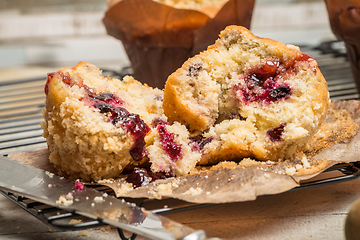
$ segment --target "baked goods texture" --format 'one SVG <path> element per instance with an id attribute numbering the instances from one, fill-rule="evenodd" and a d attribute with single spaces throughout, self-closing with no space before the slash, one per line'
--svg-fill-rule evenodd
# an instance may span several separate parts
<path id="1" fill-rule="evenodd" d="M 88 180 L 97 180 L 103 178 L 117 177 L 129 163 L 137 164 L 143 160 L 145 143 L 144 138 L 149 129 L 148 125 L 154 117 L 162 115 L 161 105 L 162 93 L 159 89 L 152 89 L 139 83 L 131 77 L 126 77 L 121 81 L 103 77 L 100 70 L 93 65 L 81 61 L 76 67 L 57 70 L 57 72 L 48 74 L 45 90 L 46 96 L 46 108 L 43 113 L 46 123 L 44 127 L 44 136 L 47 140 L 50 155 L 49 159 L 59 171 L 61 175 Z"/>
<path id="2" fill-rule="evenodd" d="M 50 155 L 49 159 L 58 170 L 60 175 L 87 180 L 97 180 L 116 177 L 125 169 L 147 163 L 151 157 L 168 145 L 169 139 L 162 140 L 163 144 L 149 150 L 145 149 L 157 141 L 149 138 L 145 141 L 147 134 L 156 135 L 160 125 L 167 128 L 167 135 L 176 135 L 171 131 L 173 127 L 166 122 L 166 118 L 163 114 L 162 105 L 163 91 L 144 85 L 127 75 L 122 81 L 108 77 L 103 77 L 101 71 L 91 63 L 81 62 L 74 67 L 61 69 L 54 73 L 48 74 L 45 90 L 46 96 L 46 108 L 43 113 L 46 122 L 43 126 L 44 130 L 44 136 L 47 140 Z M 173 164 L 165 169 L 158 167 L 153 172 L 165 172 L 169 174 L 186 174 L 195 166 L 199 158 L 199 154 L 187 151 L 188 146 L 186 141 L 187 129 L 183 128 L 183 140 L 177 138 L 172 139 L 172 144 L 178 146 L 178 158 L 170 160 Z M 182 163 L 182 158 L 187 164 Z"/>
<path id="3" fill-rule="evenodd" d="M 276 161 L 294 158 L 299 151 L 314 134 L 318 129 L 326 114 L 329 102 L 329 95 L 326 82 L 321 73 L 315 60 L 310 56 L 300 51 L 298 47 L 281 43 L 273 40 L 257 37 L 244 27 L 236 26 L 228 26 L 220 35 L 219 39 L 205 51 L 186 61 L 181 68 L 169 76 L 165 86 L 163 107 L 165 114 L 170 122 L 177 121 L 185 125 L 196 138 L 202 153 L 201 164 L 208 164 L 214 163 L 224 160 L 234 160 L 246 157 L 251 157 L 261 160 L 271 160 Z"/>

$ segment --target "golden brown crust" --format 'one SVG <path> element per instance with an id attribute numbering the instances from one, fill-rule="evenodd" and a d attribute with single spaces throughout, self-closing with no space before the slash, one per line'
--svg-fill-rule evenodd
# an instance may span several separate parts
<path id="1" fill-rule="evenodd" d="M 206 112 L 192 111 L 191 110 L 193 107 L 191 102 L 184 102 L 181 97 L 177 90 L 177 86 L 181 85 L 176 77 L 172 74 L 167 80 L 164 92 L 164 99 L 163 104 L 164 114 L 169 118 L 167 119 L 171 122 L 177 121 L 185 125 L 189 130 L 198 129 L 204 129 L 211 124 L 208 119 L 209 117 Z"/>

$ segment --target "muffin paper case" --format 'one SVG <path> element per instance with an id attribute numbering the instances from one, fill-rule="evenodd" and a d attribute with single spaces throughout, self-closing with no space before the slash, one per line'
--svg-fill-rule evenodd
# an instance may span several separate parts
<path id="1" fill-rule="evenodd" d="M 325 0 L 326 3 L 330 22 L 332 31 L 340 40 L 344 41 L 347 51 L 347 53 L 350 63 L 355 82 L 357 86 L 358 92 L 360 92 L 360 1 L 356 0 Z"/>
<path id="2" fill-rule="evenodd" d="M 163 88 L 168 76 L 178 68 L 190 57 L 204 50 L 210 45 L 214 43 L 222 29 L 229 25 L 239 25 L 249 28 L 255 0 L 229 0 L 223 6 L 214 16 L 210 16 L 211 14 L 194 10 L 180 9 L 172 7 L 150 0 L 123 0 L 109 2 L 109 7 L 104 17 L 103 22 L 109 35 L 121 40 L 129 58 L 134 72 L 134 78 L 153 87 Z"/>

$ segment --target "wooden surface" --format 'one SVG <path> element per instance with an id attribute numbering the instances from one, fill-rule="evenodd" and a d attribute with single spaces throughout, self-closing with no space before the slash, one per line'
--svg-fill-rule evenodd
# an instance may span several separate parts
<path id="1" fill-rule="evenodd" d="M 360 179 L 352 181 L 307 189 L 293 191 L 271 196 L 263 196 L 254 201 L 226 204 L 222 204 L 166 215 L 170 218 L 193 228 L 206 230 L 209 236 L 219 237 L 225 240 L 246 239 L 332 239 L 340 240 L 344 238 L 344 224 L 347 213 L 352 203 L 360 197 Z M 109 227 L 81 231 L 61 232 L 55 231 L 1 195 L 0 196 L 0 239 L 92 239 L 120 239 L 116 230 Z M 138 240 L 148 239 L 139 236 Z"/>

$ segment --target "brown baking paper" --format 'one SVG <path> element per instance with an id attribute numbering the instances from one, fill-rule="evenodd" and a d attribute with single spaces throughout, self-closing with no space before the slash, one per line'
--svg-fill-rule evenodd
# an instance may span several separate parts
<path id="1" fill-rule="evenodd" d="M 230 0 L 213 16 L 204 12 L 174 8 L 151 0 L 124 0 L 120 1 L 111 1 L 104 17 L 103 22 L 109 35 L 121 40 L 131 63 L 135 79 L 154 87 L 162 89 L 168 76 L 182 65 L 187 59 L 204 50 L 210 45 L 214 44 L 221 30 L 230 25 L 241 25 L 249 28 L 255 0 Z"/>
<path id="2" fill-rule="evenodd" d="M 234 162 L 228 162 L 224 168 L 224 163 L 191 175 L 162 180 L 158 180 L 148 185 L 133 189 L 129 188 L 124 176 L 112 181 L 103 181 L 102 184 L 111 187 L 115 192 L 118 197 L 145 198 L 156 198 L 169 197 L 196 203 L 217 203 L 234 202 L 254 200 L 261 195 L 275 194 L 287 191 L 299 186 L 300 181 L 312 178 L 335 164 L 342 162 L 352 162 L 360 160 L 360 131 L 357 124 L 360 124 L 360 101 L 350 100 L 352 101 L 337 101 L 332 103 L 332 109 L 347 110 L 353 119 L 351 121 L 356 123 L 352 125 L 346 122 L 334 131 L 333 135 L 346 134 L 346 127 L 351 129 L 356 125 L 354 136 L 348 139 L 339 137 L 334 140 L 340 142 L 331 146 L 327 149 L 318 151 L 309 161 L 311 168 L 303 168 L 289 175 L 288 170 L 297 166 L 302 161 L 272 163 L 266 162 L 251 161 L 247 162 L 243 160 L 238 164 Z M 48 160 L 48 153 L 46 147 L 33 151 L 8 155 L 10 157 L 50 172 L 56 173 L 55 169 L 51 165 Z M 324 124 L 333 124 L 335 121 L 330 113 L 326 117 Z"/>
<path id="3" fill-rule="evenodd" d="M 355 82 L 357 86 L 358 92 L 360 92 L 360 0 L 325 0 L 328 12 L 331 28 L 333 32 L 340 40 L 344 41 L 351 67 Z"/>

